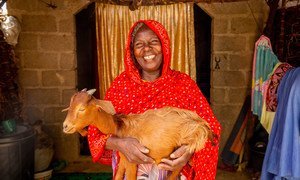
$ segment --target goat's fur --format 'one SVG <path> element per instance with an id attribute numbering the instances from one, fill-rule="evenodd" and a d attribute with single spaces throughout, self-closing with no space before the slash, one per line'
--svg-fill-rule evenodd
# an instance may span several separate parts
<path id="1" fill-rule="evenodd" d="M 185 144 L 190 152 L 198 151 L 204 148 L 207 138 L 212 139 L 212 133 L 207 122 L 198 116 L 196 112 L 172 107 L 166 107 L 154 110 L 149 110 L 141 114 L 117 115 L 116 116 L 114 108 L 109 101 L 97 100 L 85 91 L 82 91 L 75 94 L 71 99 L 70 107 L 68 109 L 68 113 L 63 125 L 65 133 L 73 133 L 77 131 L 83 135 L 86 135 L 86 130 L 83 129 L 89 125 L 96 126 L 100 131 L 106 134 L 113 134 L 119 137 L 132 137 L 137 139 L 142 144 L 149 149 L 149 156 L 154 159 L 156 164 L 160 163 L 162 158 L 169 158 L 169 155 L 177 148 Z M 115 179 L 122 179 L 125 173 L 128 180 L 136 179 L 137 165 L 129 162 L 128 161 L 125 156 L 120 153 L 120 160 L 118 169 Z M 171 172 L 173 173 L 167 179 L 175 179 L 182 169 Z"/>

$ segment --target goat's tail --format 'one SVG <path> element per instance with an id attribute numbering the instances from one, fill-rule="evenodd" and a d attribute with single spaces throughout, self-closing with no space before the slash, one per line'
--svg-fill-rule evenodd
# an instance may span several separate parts
<path id="1" fill-rule="evenodd" d="M 185 112 L 186 117 L 187 117 L 189 122 L 184 124 L 182 127 L 181 132 L 181 136 L 184 143 L 188 144 L 188 149 L 191 153 L 192 152 L 198 151 L 204 148 L 207 141 L 213 139 L 213 133 L 208 123 L 197 115 L 196 113 L 192 112 Z"/>

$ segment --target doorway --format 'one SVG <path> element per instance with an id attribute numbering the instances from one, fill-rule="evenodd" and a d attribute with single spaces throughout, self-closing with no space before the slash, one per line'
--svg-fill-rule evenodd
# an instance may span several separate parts
<path id="1" fill-rule="evenodd" d="M 196 4 L 194 4 L 194 22 L 195 42 L 195 46 L 196 68 L 196 81 L 198 86 L 201 90 L 203 94 L 206 98 L 209 103 L 210 103 L 210 92 L 211 68 L 210 70 L 211 64 L 211 26 L 212 18 L 206 13 Z"/>
<path id="2" fill-rule="evenodd" d="M 77 89 L 80 90 L 85 89 L 83 88 L 91 89 L 99 87 L 98 84 L 97 56 L 96 54 L 97 50 L 96 45 L 96 34 L 95 7 L 95 3 L 92 3 L 75 15 L 76 33 L 76 38 L 77 60 Z M 81 136 L 79 137 L 80 147 L 80 155 L 90 155 L 90 153 L 87 138 Z M 96 92 L 94 96 L 98 98 Z"/>

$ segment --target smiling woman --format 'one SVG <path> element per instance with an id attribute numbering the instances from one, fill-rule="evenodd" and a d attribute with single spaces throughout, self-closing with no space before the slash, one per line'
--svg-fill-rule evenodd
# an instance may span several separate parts
<path id="1" fill-rule="evenodd" d="M 170 69 L 171 53 L 169 35 L 163 25 L 156 21 L 152 20 L 140 20 L 133 25 L 129 32 L 125 52 L 124 65 L 125 63 L 125 71 L 116 78 L 107 92 L 105 99 L 111 101 L 115 109 L 117 114 L 140 114 L 150 109 L 158 109 L 167 106 L 190 110 L 195 112 L 208 123 L 216 137 L 212 140 L 206 143 L 205 148 L 199 151 L 193 152 L 187 151 L 184 145 L 174 148 L 170 156 L 162 159 L 158 166 L 152 164 L 153 160 L 149 156 L 149 150 L 135 138 L 129 137 L 119 137 L 101 132 L 94 126 L 89 126 L 88 137 L 90 150 L 94 161 L 106 164 L 112 164 L 115 174 L 118 170 L 118 164 L 120 161 L 119 152 L 123 154 L 131 163 L 138 164 L 138 169 L 137 173 L 138 179 L 159 179 L 157 180 L 167 179 L 171 171 L 177 171 L 182 168 L 179 179 L 215 179 L 218 154 L 218 148 L 220 132 L 220 126 L 208 104 L 197 85 L 187 74 Z M 156 129 L 163 129 L 165 123 L 156 123 Z M 156 139 L 168 139 L 168 135 L 165 136 Z"/>

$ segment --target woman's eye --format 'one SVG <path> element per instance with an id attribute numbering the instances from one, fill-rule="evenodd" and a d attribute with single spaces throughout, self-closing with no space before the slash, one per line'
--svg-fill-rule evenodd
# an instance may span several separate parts
<path id="1" fill-rule="evenodd" d="M 135 46 L 135 48 L 139 48 L 143 47 L 143 43 L 137 43 L 133 46 Z"/>
<path id="2" fill-rule="evenodd" d="M 151 41 L 151 44 L 156 45 L 160 43 L 161 42 L 157 39 L 155 39 Z"/>

